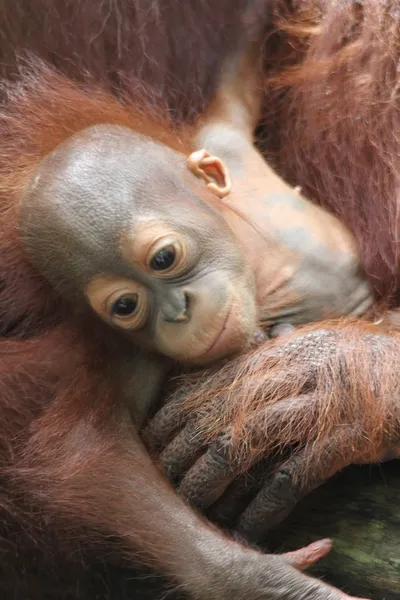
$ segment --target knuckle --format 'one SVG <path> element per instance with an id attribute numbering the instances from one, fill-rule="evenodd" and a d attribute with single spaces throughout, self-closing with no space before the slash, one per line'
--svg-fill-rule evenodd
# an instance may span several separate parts
<path id="1" fill-rule="evenodd" d="M 233 462 L 233 450 L 231 436 L 227 433 L 220 436 L 214 441 L 210 444 L 209 453 L 209 458 L 212 463 L 222 466 L 227 465 L 231 465 Z"/>
<path id="2" fill-rule="evenodd" d="M 299 495 L 299 485 L 294 479 L 293 474 L 289 467 L 286 466 L 281 468 L 273 475 L 271 479 L 264 488 L 264 496 L 267 498 L 269 502 L 279 506 L 283 504 L 292 504 L 297 502 Z"/>

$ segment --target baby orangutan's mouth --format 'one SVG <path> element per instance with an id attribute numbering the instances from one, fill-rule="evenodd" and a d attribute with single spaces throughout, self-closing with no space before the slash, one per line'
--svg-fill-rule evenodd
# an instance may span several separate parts
<path id="1" fill-rule="evenodd" d="M 229 328 L 227 326 L 232 310 L 232 304 L 226 314 L 226 315 L 221 329 L 219 333 L 212 344 L 206 352 L 206 355 L 210 353 L 213 350 L 220 346 L 224 336 L 225 331 Z"/>

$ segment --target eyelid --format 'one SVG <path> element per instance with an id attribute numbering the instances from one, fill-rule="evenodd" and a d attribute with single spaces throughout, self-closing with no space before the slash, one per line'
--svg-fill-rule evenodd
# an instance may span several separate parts
<path id="1" fill-rule="evenodd" d="M 180 245 L 175 236 L 171 235 L 164 235 L 166 236 L 161 236 L 150 245 L 146 253 L 146 264 L 149 265 L 153 257 L 162 249 L 168 246 L 173 246 Z"/>
<path id="2" fill-rule="evenodd" d="M 136 329 L 142 326 L 147 318 L 148 310 L 148 301 L 147 294 L 142 290 L 133 290 L 129 288 L 121 288 L 114 291 L 111 295 L 106 298 L 105 306 L 106 310 L 107 318 L 119 327 L 126 329 Z M 137 296 L 137 306 L 135 310 L 131 315 L 121 316 L 113 315 L 111 311 L 112 307 L 117 300 L 123 296 Z"/>
<path id="3" fill-rule="evenodd" d="M 121 289 L 123 290 L 117 290 L 105 299 L 105 312 L 113 318 L 114 318 L 112 314 L 112 309 L 116 301 L 118 301 L 121 297 L 126 296 L 130 297 L 137 296 L 137 303 L 135 311 L 129 316 L 132 316 L 136 314 L 139 308 L 140 304 L 140 294 L 136 291 L 127 290 Z M 123 319 L 125 318 L 122 316 L 115 317 L 119 319 Z"/>
<path id="4" fill-rule="evenodd" d="M 133 280 L 126 280 L 113 276 L 105 275 L 94 278 L 86 287 L 86 296 L 91 307 L 103 320 L 111 322 L 119 327 L 127 329 L 139 328 L 144 324 L 147 318 L 149 310 L 149 302 L 148 291 L 145 286 Z M 123 295 L 137 295 L 138 299 L 138 306 L 134 313 L 128 317 L 116 317 L 111 315 L 111 305 Z"/>
<path id="5" fill-rule="evenodd" d="M 146 267 L 151 271 L 152 275 L 161 278 L 176 276 L 182 272 L 187 267 L 189 258 L 187 250 L 187 245 L 181 242 L 176 236 L 170 235 L 161 236 L 148 248 L 146 259 Z M 169 246 L 173 246 L 176 254 L 174 263 L 167 269 L 160 271 L 153 270 L 150 265 L 151 261 L 158 252 L 164 248 Z"/>

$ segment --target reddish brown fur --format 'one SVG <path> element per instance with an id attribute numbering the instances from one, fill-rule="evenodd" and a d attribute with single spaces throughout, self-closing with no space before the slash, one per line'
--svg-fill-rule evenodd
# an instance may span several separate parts
<path id="1" fill-rule="evenodd" d="M 221 0 L 217 5 L 207 0 L 190 0 L 182 4 L 164 0 L 136 0 L 127 2 L 123 0 L 56 0 L 6 0 L 2 5 L 0 20 L 0 54 L 2 75 L 18 77 L 15 55 L 33 52 L 71 77 L 80 81 L 91 79 L 119 95 L 126 95 L 135 100 L 143 85 L 151 85 L 151 103 L 168 105 L 177 119 L 196 117 L 211 97 L 218 80 L 220 68 L 224 60 L 235 48 L 244 20 L 246 0 Z M 268 0 L 253 0 L 252 7 L 262 9 L 272 3 Z"/>
<path id="2" fill-rule="evenodd" d="M 77 476 L 87 481 L 91 476 L 82 454 L 83 446 L 91 439 L 91 459 L 104 471 L 103 456 L 108 456 L 120 442 L 106 436 L 107 423 L 116 404 L 108 381 L 103 344 L 92 332 L 99 328 L 84 322 L 62 303 L 27 263 L 18 244 L 17 225 L 18 197 L 38 162 L 62 139 L 90 124 L 104 122 L 135 126 L 165 140 L 166 126 L 161 127 L 131 106 L 129 111 L 109 95 L 91 90 L 85 93 L 44 68 L 31 73 L 24 86 L 13 89 L 13 98 L 9 97 L 10 109 L 1 114 L 2 145 L 0 163 L 1 226 L 2 240 L 0 255 L 0 304 L 2 333 L 10 338 L 1 340 L 0 390 L 3 422 L 8 425 L 0 431 L 0 468 L 5 487 L 1 497 L 2 520 L 9 528 L 15 520 L 23 524 L 26 518 L 29 526 L 23 525 L 38 553 L 38 545 L 45 537 L 40 529 L 43 515 L 48 525 L 56 518 L 63 542 L 56 544 L 76 547 L 74 525 L 80 530 L 79 538 L 88 540 L 88 532 L 70 516 L 84 512 L 84 501 L 93 503 L 90 510 L 94 519 L 102 509 L 99 500 L 81 497 L 75 488 Z M 91 410 L 97 423 L 101 422 L 105 434 L 94 448 L 91 431 L 83 431 L 76 443 L 75 454 L 63 452 L 63 445 L 84 412 L 87 418 Z M 15 587 L 15 581 L 6 569 L 2 574 L 1 590 Z M 20 582 L 22 597 L 26 598 L 27 590 L 36 598 L 27 575 L 27 588 Z M 36 529 L 27 512 L 33 505 L 36 513 Z M 41 596 L 52 583 L 52 577 L 37 591 Z M 49 566 L 55 561 L 47 549 L 45 565 Z M 27 546 L 27 539 L 19 534 L 17 544 Z M 16 534 L 12 529 L 5 534 L 12 540 Z M 169 135 L 170 144 L 180 145 L 176 139 Z M 120 500 L 120 490 L 116 491 L 116 502 Z M 69 534 L 62 534 L 63 526 Z M 97 534 L 97 545 L 102 538 Z M 17 500 L 22 493 L 24 501 Z"/>
<path id="3" fill-rule="evenodd" d="M 10 404 L 17 415 L 19 410 L 25 411 L 26 398 L 36 399 L 51 411 L 60 404 L 66 411 L 69 404 L 57 398 L 65 399 L 65 382 L 73 382 L 73 396 L 77 399 L 86 396 L 89 378 L 75 376 L 75 369 L 93 365 L 103 356 L 103 346 L 92 333 L 88 338 L 84 321 L 62 302 L 34 271 L 25 258 L 19 245 L 17 232 L 18 200 L 40 160 L 60 142 L 81 129 L 96 123 L 113 123 L 126 126 L 135 126 L 135 131 L 150 132 L 153 137 L 178 148 L 183 148 L 183 135 L 178 138 L 171 134 L 165 121 L 161 125 L 134 106 L 125 107 L 111 96 L 92 88 L 85 91 L 47 68 L 31 65 L 31 74 L 8 95 L 9 108 L 3 110 L 0 116 L 2 138 L 0 162 L 0 193 L 2 209 L 0 215 L 2 237 L 0 269 L 0 304 L 2 331 L 11 338 L 1 340 L 2 364 L 2 402 L 6 405 L 7 394 L 11 395 Z M 92 383 L 96 389 L 101 375 Z M 41 435 L 46 439 L 46 428 Z M 11 438 L 11 431 L 4 434 Z M 73 350 L 70 358 L 68 348 Z M 93 357 L 87 363 L 87 356 Z"/>
<path id="4" fill-rule="evenodd" d="M 299 449 L 339 435 L 340 428 L 347 424 L 356 424 L 362 436 L 338 448 L 344 465 L 354 461 L 366 462 L 374 460 L 390 438 L 396 440 L 400 433 L 400 408 L 394 412 L 394 400 L 399 392 L 397 362 L 393 364 L 393 356 L 400 355 L 400 338 L 393 335 L 390 347 L 380 346 L 378 353 L 372 353 L 368 341 L 362 337 L 367 333 L 378 333 L 380 329 L 367 323 L 345 320 L 341 322 L 324 323 L 323 327 L 338 332 L 338 342 L 329 358 L 317 366 L 312 378 L 312 401 L 305 396 L 310 385 L 310 370 L 302 360 L 298 361 L 290 348 L 291 341 L 296 339 L 298 332 L 283 341 L 278 339 L 230 361 L 222 368 L 206 373 L 203 377 L 186 380 L 188 394 L 183 404 L 177 407 L 176 420 L 196 414 L 196 432 L 207 441 L 225 432 L 230 432 L 232 452 L 243 473 L 257 460 L 289 446 L 297 445 Z M 301 334 L 307 334 L 322 328 L 320 324 L 302 328 Z M 320 455 L 320 465 L 323 473 L 326 456 Z M 281 348 L 287 349 L 283 355 L 274 353 Z M 313 476 L 318 465 L 312 464 Z M 177 386 L 182 393 L 182 380 Z M 288 405 L 279 404 L 288 399 Z M 326 348 L 321 348 L 322 356 Z"/>
<path id="5" fill-rule="evenodd" d="M 115 123 L 128 124 L 131 118 L 121 106 L 107 99 L 109 110 L 101 97 L 70 88 L 57 95 L 47 81 L 30 104 L 14 96 L 13 113 L 4 112 L 0 122 L 1 137 L 0 176 L 2 246 L 0 250 L 0 310 L 2 331 L 0 378 L 3 422 L 8 425 L 0 433 L 2 495 L 0 499 L 3 523 L 19 520 L 37 546 L 41 528 L 65 517 L 66 542 L 75 542 L 71 527 L 77 526 L 84 499 L 67 486 L 73 473 L 88 477 L 82 446 L 92 432 L 84 430 L 74 452 L 63 455 L 63 445 L 82 410 L 103 426 L 104 438 L 96 440 L 99 470 L 104 456 L 112 454 L 121 442 L 107 435 L 107 417 L 115 402 L 102 360 L 101 344 L 73 313 L 35 276 L 21 255 L 15 232 L 15 194 L 19 193 L 38 160 L 68 134 L 90 124 L 90 114 Z M 265 133 L 264 147 L 284 176 L 303 188 L 308 196 L 335 210 L 357 235 L 367 270 L 382 295 L 397 294 L 398 276 L 396 195 L 399 176 L 397 78 L 399 16 L 394 2 L 366 0 L 362 8 L 356 0 L 342 3 L 304 0 L 295 4 L 308 9 L 291 20 L 283 0 L 272 3 L 280 19 L 278 32 L 268 38 L 266 70 L 270 70 L 273 57 L 279 57 L 266 91 Z M 93 79 L 122 96 L 137 100 L 149 86 L 154 107 L 167 104 L 179 120 L 192 118 L 210 98 L 222 60 L 232 49 L 242 24 L 243 6 L 237 2 L 152 2 L 148 12 L 149 2 L 106 1 L 99 3 L 43 0 L 30 3 L 15 0 L 3 3 L 0 25 L 4 74 L 17 77 L 14 50 L 33 50 L 77 79 Z M 270 390 L 276 362 L 263 362 L 263 353 L 256 352 L 233 362 L 213 379 L 204 380 L 204 396 L 193 395 L 188 406 L 226 388 L 229 392 L 219 428 L 233 422 L 241 446 L 251 443 L 253 452 L 270 450 L 263 439 L 261 447 L 243 429 L 249 417 L 259 418 L 264 390 Z M 315 437 L 329 433 L 341 420 L 343 405 L 338 393 L 337 357 L 328 374 L 321 369 L 318 389 L 323 392 L 316 414 L 302 413 Z M 378 426 L 387 416 L 387 404 L 374 405 L 368 377 L 360 381 L 354 376 L 348 383 L 363 394 L 364 427 L 375 427 L 370 446 L 379 445 L 382 433 Z M 384 399 L 398 384 L 383 351 L 381 358 L 382 377 L 379 382 Z M 282 385 L 281 375 L 273 394 L 274 401 L 296 392 L 299 383 Z M 295 413 L 289 430 L 281 432 L 283 441 L 295 441 L 305 429 L 296 422 Z M 1 584 L 9 594 L 17 594 L 15 586 L 21 572 L 7 585 L 6 570 Z M 40 146 L 32 135 L 38 125 L 49 132 Z M 342 344 L 358 339 L 356 327 L 343 332 Z M 346 419 L 361 408 L 356 399 L 346 414 Z M 101 524 L 101 509 L 93 497 L 91 505 Z M 233 404 L 229 404 L 238 385 L 244 393 Z M 19 541 L 5 524 L 3 538 Z M 53 110 L 63 130 L 50 126 Z M 30 588 L 31 597 L 45 598 L 41 589 Z M 118 510 L 119 490 L 112 490 L 114 505 Z M 293 61 L 299 64 L 282 75 L 281 70 Z M 360 364 L 350 364 L 350 372 L 359 374 Z M 181 26 L 184 21 L 192 28 L 190 34 Z M 37 528 L 33 522 L 31 513 L 37 513 Z M 74 597 L 74 591 L 66 590 L 65 597 Z M 25 588 L 19 597 L 29 598 Z M 369 367 L 367 350 L 364 367 Z M 11 562 L 16 562 L 12 547 Z M 53 560 L 49 551 L 45 560 Z"/>

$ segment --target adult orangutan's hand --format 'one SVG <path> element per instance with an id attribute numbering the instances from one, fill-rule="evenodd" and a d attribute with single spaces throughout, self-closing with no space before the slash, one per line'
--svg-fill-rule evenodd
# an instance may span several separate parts
<path id="1" fill-rule="evenodd" d="M 352 463 L 369 463 L 400 454 L 400 338 L 379 333 L 377 329 L 362 322 L 338 324 L 324 324 L 323 328 L 312 327 L 261 345 L 253 351 L 232 360 L 220 368 L 186 380 L 146 429 L 145 436 L 151 451 L 160 453 L 160 461 L 168 477 L 178 484 L 180 493 L 199 509 L 210 509 L 221 520 L 236 520 L 237 530 L 253 540 L 262 538 L 267 529 L 286 516 L 300 498 L 342 468 Z"/>

